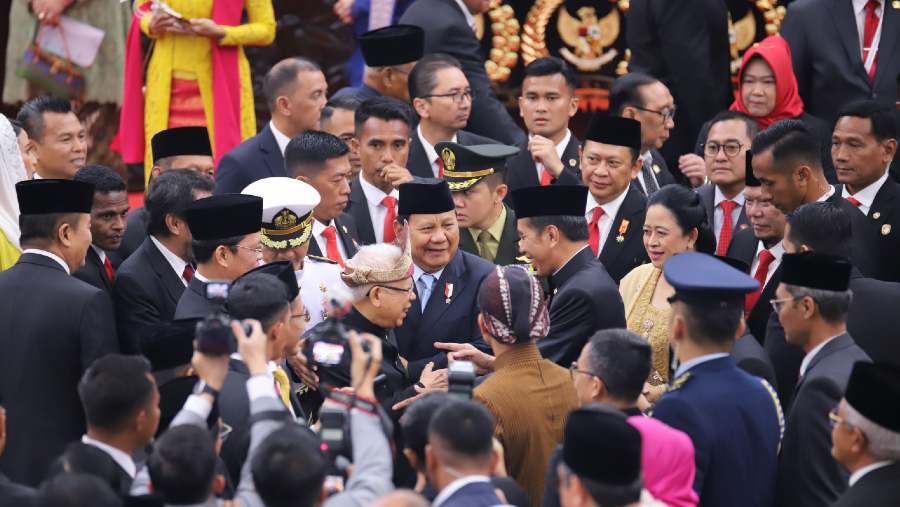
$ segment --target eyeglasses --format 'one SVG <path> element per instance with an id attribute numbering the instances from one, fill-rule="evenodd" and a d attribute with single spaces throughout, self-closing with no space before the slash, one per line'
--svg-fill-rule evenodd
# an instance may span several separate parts
<path id="1" fill-rule="evenodd" d="M 673 106 L 670 108 L 662 110 L 656 110 L 645 108 L 640 106 L 632 105 L 635 109 L 647 112 L 653 113 L 659 115 L 666 121 L 673 120 L 676 113 L 676 106 Z"/>
<path id="2" fill-rule="evenodd" d="M 305 322 L 310 322 L 311 318 L 311 316 L 308 309 L 304 307 L 304 311 L 302 314 L 292 315 L 291 315 L 290 319 L 297 318 L 303 318 Z"/>
<path id="3" fill-rule="evenodd" d="M 237 244 L 239 245 L 235 245 L 236 247 L 256 253 L 257 255 L 261 255 L 263 251 L 262 247 L 260 247 L 252 248 L 244 246 Z"/>
<path id="4" fill-rule="evenodd" d="M 854 427 L 847 423 L 839 414 L 839 407 L 835 406 L 829 413 L 828 416 L 831 427 L 834 428 L 840 425 L 844 425 L 851 429 Z"/>
<path id="5" fill-rule="evenodd" d="M 574 381 L 575 374 L 578 373 L 595 377 L 603 381 L 602 376 L 592 372 L 585 370 L 579 369 L 576 361 L 573 361 L 569 367 L 570 376 Z"/>
<path id="6" fill-rule="evenodd" d="M 435 94 L 425 95 L 420 98 L 430 98 L 447 97 L 452 98 L 453 102 L 458 104 L 463 102 L 467 100 L 472 100 L 472 94 L 471 90 L 463 90 L 465 91 L 460 91 L 442 94 Z"/>
<path id="7" fill-rule="evenodd" d="M 780 313 L 780 309 L 781 310 L 785 303 L 799 299 L 795 297 L 783 299 L 774 299 L 770 300 L 770 304 L 771 304 L 773 309 L 776 313 Z"/>
<path id="8" fill-rule="evenodd" d="M 723 144 L 721 144 L 714 142 L 705 143 L 703 146 L 705 155 L 709 157 L 715 157 L 720 150 L 723 150 L 727 158 L 733 158 L 739 154 L 743 145 L 736 141 L 728 141 Z"/>
<path id="9" fill-rule="evenodd" d="M 413 285 L 409 285 L 411 286 L 407 288 L 401 288 L 384 285 L 374 285 L 374 287 L 379 287 L 381 288 L 403 293 L 408 294 L 413 291 Z"/>

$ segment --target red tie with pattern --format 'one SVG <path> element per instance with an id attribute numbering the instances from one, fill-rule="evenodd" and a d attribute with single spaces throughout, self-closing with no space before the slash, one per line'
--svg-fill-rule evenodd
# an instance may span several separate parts
<path id="1" fill-rule="evenodd" d="M 857 208 L 861 206 L 861 202 L 857 199 L 852 196 L 850 196 L 846 198 L 848 202 L 857 207 Z"/>
<path id="2" fill-rule="evenodd" d="M 862 54 L 863 64 L 868 58 L 869 52 L 873 45 L 879 22 L 879 18 L 875 12 L 880 3 L 874 0 L 869 0 L 864 8 L 865 12 L 864 30 Z M 870 80 L 874 80 L 877 62 L 877 49 L 868 73 Z"/>
<path id="3" fill-rule="evenodd" d="M 553 176 L 550 173 L 546 167 L 543 167 L 541 172 L 540 183 L 541 186 L 547 186 L 551 184 L 553 180 Z"/>
<path id="4" fill-rule="evenodd" d="M 436 157 L 435 161 L 438 165 L 438 178 L 443 178 L 444 169 L 444 165 L 442 160 L 440 156 Z"/>
<path id="5" fill-rule="evenodd" d="M 393 225 L 397 215 L 396 211 L 397 199 L 391 196 L 385 196 L 381 202 L 381 205 L 387 209 L 383 224 L 383 243 L 392 243 L 395 239 L 394 229 Z"/>
<path id="6" fill-rule="evenodd" d="M 595 207 L 593 210 L 591 219 L 589 223 L 589 245 L 593 252 L 594 256 L 599 256 L 600 236 L 599 221 L 605 211 L 599 206 Z"/>
<path id="7" fill-rule="evenodd" d="M 732 213 L 737 206 L 736 202 L 729 200 L 723 200 L 719 205 L 723 212 L 723 224 L 720 233 L 719 240 L 716 252 L 716 255 L 725 256 L 732 238 L 733 230 L 733 224 Z"/>
<path id="8" fill-rule="evenodd" d="M 195 271 L 192 265 L 188 264 L 187 264 L 184 269 L 182 275 L 182 276 L 185 281 L 190 282 L 192 279 L 194 275 L 194 271 Z"/>
<path id="9" fill-rule="evenodd" d="M 322 232 L 322 236 L 326 237 L 326 257 L 337 262 L 343 269 L 344 263 L 337 245 L 336 234 L 336 230 L 334 226 L 327 226 Z"/>
<path id="10" fill-rule="evenodd" d="M 769 250 L 765 249 L 760 252 L 759 261 L 754 278 L 758 281 L 760 285 L 759 289 L 747 295 L 745 303 L 745 311 L 748 315 L 753 308 L 758 300 L 765 285 L 770 265 L 775 259 L 774 255 Z"/>
<path id="11" fill-rule="evenodd" d="M 115 277 L 114 274 L 114 270 L 110 260 L 107 255 L 104 260 L 104 265 L 107 276 L 109 281 L 113 282 Z"/>

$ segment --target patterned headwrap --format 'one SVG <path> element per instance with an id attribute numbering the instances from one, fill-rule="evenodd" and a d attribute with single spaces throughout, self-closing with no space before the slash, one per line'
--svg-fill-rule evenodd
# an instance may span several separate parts
<path id="1" fill-rule="evenodd" d="M 372 284 L 388 283 L 398 281 L 407 278 L 412 275 L 413 269 L 413 264 L 408 248 L 403 254 L 398 257 L 395 265 L 388 269 L 375 268 L 370 266 L 356 264 L 355 257 L 348 260 L 342 273 L 341 277 L 345 284 L 350 287 L 357 287 Z"/>
<path id="2" fill-rule="evenodd" d="M 479 290 L 478 302 L 485 326 L 492 337 L 503 343 L 509 344 L 518 343 L 541 339 L 547 335 L 550 325 L 547 307 L 542 295 L 542 291 L 539 281 L 523 267 L 517 264 L 502 267 L 498 266 L 491 274 L 486 277 Z"/>

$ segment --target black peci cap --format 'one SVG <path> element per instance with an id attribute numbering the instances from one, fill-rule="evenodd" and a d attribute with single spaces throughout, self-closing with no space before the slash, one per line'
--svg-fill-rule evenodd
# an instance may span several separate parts
<path id="1" fill-rule="evenodd" d="M 640 496 L 642 483 L 641 474 L 641 460 L 642 438 L 640 432 L 628 423 L 624 414 L 587 406 L 574 411 L 569 415 L 565 424 L 562 456 L 564 464 L 577 476 L 603 486 L 607 486 L 618 493 L 632 498 L 607 499 L 614 505 L 630 504 Z"/>
<path id="2" fill-rule="evenodd" d="M 460 144 L 451 142 L 441 142 L 434 147 L 442 159 L 444 170 L 443 175 L 451 191 L 461 191 L 470 188 L 486 177 L 505 170 L 505 162 L 507 158 L 519 152 L 519 148 L 500 144 L 491 144 L 464 146 Z"/>
<path id="3" fill-rule="evenodd" d="M 21 215 L 36 215 L 58 213 L 90 213 L 93 204 L 94 186 L 86 182 L 58 179 L 40 179 L 23 181 L 16 183 L 15 188 Z"/>
<path id="4" fill-rule="evenodd" d="M 592 118 L 586 135 L 585 140 L 606 144 L 628 147 L 640 153 L 641 145 L 641 125 L 639 121 L 628 118 L 611 116 L 601 113 L 595 113 Z"/>
<path id="5" fill-rule="evenodd" d="M 359 46 L 365 62 L 368 67 L 384 67 L 404 64 L 417 61 L 423 57 L 425 34 L 423 29 L 414 25 L 398 24 L 374 30 L 362 34 L 358 39 Z"/>
<path id="6" fill-rule="evenodd" d="M 844 398 L 849 405 L 867 419 L 884 428 L 896 433 L 900 433 L 900 373 L 900 367 L 884 363 L 880 364 L 876 363 L 858 362 L 854 366 L 847 385 Z"/>
<path id="7" fill-rule="evenodd" d="M 234 281 L 235 283 L 244 277 L 256 273 L 264 273 L 276 276 L 281 281 L 284 283 L 287 290 L 288 302 L 292 302 L 299 294 L 299 287 L 292 263 L 289 261 L 275 261 L 255 268 L 247 272 Z"/>
<path id="8" fill-rule="evenodd" d="M 749 187 L 757 187 L 761 186 L 761 182 L 754 176 L 752 169 L 752 154 L 750 150 L 746 150 L 746 164 L 745 181 L 745 185 Z"/>
<path id="9" fill-rule="evenodd" d="M 546 216 L 584 216 L 587 202 L 587 187 L 576 185 L 550 185 L 546 186 L 525 187 L 512 192 L 513 207 L 517 218 L 524 218 Z"/>
<path id="10" fill-rule="evenodd" d="M 214 240 L 246 235 L 260 231 L 262 222 L 262 213 L 263 199 L 257 196 L 241 194 L 221 194 L 199 199 L 191 203 L 185 211 L 186 220 L 194 240 Z"/>
<path id="11" fill-rule="evenodd" d="M 151 140 L 152 154 L 154 163 L 164 158 L 186 155 L 212 156 L 212 150 L 208 130 L 204 127 L 178 127 L 161 131 L 154 135 Z"/>
<path id="12" fill-rule="evenodd" d="M 398 188 L 399 194 L 398 215 L 426 214 L 438 214 L 456 210 L 447 181 L 430 178 L 417 178 L 413 181 L 401 184 Z"/>
<path id="13" fill-rule="evenodd" d="M 852 266 L 847 259 L 815 252 L 809 251 L 792 254 L 783 254 L 781 262 L 781 283 L 802 287 L 839 292 L 848 290 Z"/>
<path id="14" fill-rule="evenodd" d="M 185 365 L 190 364 L 194 349 L 194 342 L 197 324 L 202 320 L 198 318 L 180 319 L 169 322 L 160 323 L 150 334 L 149 338 L 143 346 L 141 352 L 150 361 L 152 371 L 165 370 Z"/>

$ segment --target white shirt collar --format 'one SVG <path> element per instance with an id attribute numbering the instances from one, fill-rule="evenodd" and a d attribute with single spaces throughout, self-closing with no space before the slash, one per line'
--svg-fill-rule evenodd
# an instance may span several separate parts
<path id="1" fill-rule="evenodd" d="M 852 0 L 852 4 L 855 15 L 859 15 L 863 13 L 868 0 Z M 880 4 L 881 4 L 881 0 L 876 0 Z M 876 7 L 876 13 L 878 10 Z"/>
<path id="2" fill-rule="evenodd" d="M 825 194 L 824 194 L 817 199 L 817 202 L 824 202 L 828 200 L 835 192 L 836 191 L 834 186 L 829 184 L 828 189 Z"/>
<path id="3" fill-rule="evenodd" d="M 432 507 L 438 507 L 448 500 L 451 496 L 464 487 L 470 484 L 481 482 L 490 482 L 490 478 L 482 475 L 472 475 L 459 478 L 449 484 L 440 492 L 432 503 Z"/>
<path id="4" fill-rule="evenodd" d="M 729 200 L 722 192 L 718 185 L 714 185 L 714 207 L 718 207 L 722 201 Z M 736 196 L 730 199 L 736 203 L 740 206 L 743 207 L 745 203 L 744 190 L 742 189 Z"/>
<path id="5" fill-rule="evenodd" d="M 475 29 L 475 20 L 473 15 L 465 4 L 462 0 L 455 0 L 456 4 L 462 11 L 465 17 L 467 25 L 474 31 Z"/>
<path id="6" fill-rule="evenodd" d="M 417 134 L 422 145 L 425 151 L 429 164 L 433 165 L 438 156 L 434 145 L 430 144 L 422 133 L 421 122 L 417 128 Z M 449 141 L 450 142 L 456 143 L 458 137 L 455 132 L 453 136 Z M 459 2 L 462 0 L 457 0 L 455 1 Z M 467 10 L 464 12 L 468 12 Z"/>
<path id="7" fill-rule="evenodd" d="M 313 234 L 316 236 L 321 236 L 323 231 L 330 226 L 334 226 L 337 233 L 336 226 L 333 219 L 329 224 L 324 224 L 320 221 L 314 218 L 313 219 Z"/>
<path id="8" fill-rule="evenodd" d="M 854 194 L 850 194 L 846 185 L 843 186 L 842 195 L 845 199 L 851 196 L 860 202 L 859 209 L 867 216 L 876 196 L 887 179 L 889 175 L 886 170 L 885 173 L 877 180 Z"/>
<path id="9" fill-rule="evenodd" d="M 183 277 L 184 270 L 188 263 L 170 250 L 158 240 L 158 239 L 151 235 L 150 239 L 173 269 L 180 280 L 187 286 L 187 283 Z"/>
<path id="10" fill-rule="evenodd" d="M 694 367 L 706 362 L 729 356 L 731 354 L 719 352 L 721 353 L 716 353 L 708 354 L 696 357 L 682 363 L 678 367 L 675 372 L 675 378 Z"/>
<path id="11" fill-rule="evenodd" d="M 773 255 L 775 260 L 772 262 L 780 262 L 782 257 L 785 252 L 783 242 L 782 240 L 767 250 Z M 757 260 L 762 251 L 766 249 L 762 241 L 758 241 L 758 245 L 756 255 Z"/>
<path id="12" fill-rule="evenodd" d="M 841 335 L 835 335 L 825 340 L 807 353 L 802 360 L 799 372 L 800 377 L 803 377 L 805 375 L 810 363 L 815 356 L 830 342 L 836 338 Z"/>
<path id="13" fill-rule="evenodd" d="M 607 203 L 600 206 L 592 194 L 588 193 L 586 204 L 586 209 L 585 213 L 588 218 L 595 208 L 599 206 L 603 209 L 604 215 L 614 219 L 626 197 L 628 192 L 628 186 L 617 198 Z"/>
<path id="14" fill-rule="evenodd" d="M 136 466 L 132 458 L 128 453 L 92 438 L 85 434 L 82 438 L 82 443 L 93 446 L 107 453 L 132 479 L 135 478 L 137 473 Z"/>
<path id="15" fill-rule="evenodd" d="M 101 264 L 104 264 L 107 256 L 105 251 L 102 249 L 92 244 L 90 246 L 98 256 L 100 258 Z"/>
<path id="16" fill-rule="evenodd" d="M 416 283 L 426 271 L 419 267 L 418 265 L 414 264 L 413 278 Z M 436 283 L 438 279 L 439 280 L 446 266 L 435 272 L 429 273 L 434 276 Z"/>
<path id="17" fill-rule="evenodd" d="M 202 274 L 199 269 L 195 270 L 193 277 L 194 276 L 199 281 L 205 283 L 209 283 L 210 279 Z"/>
<path id="18" fill-rule="evenodd" d="M 849 486 L 851 487 L 862 478 L 869 473 L 873 471 L 893 464 L 896 461 L 880 461 L 870 464 L 859 469 L 850 475 L 849 480 Z"/>
<path id="19" fill-rule="evenodd" d="M 47 257 L 57 262 L 64 269 L 67 274 L 71 274 L 68 266 L 62 258 L 55 254 L 51 252 L 45 250 L 30 248 L 23 250 L 23 255 L 28 253 L 40 255 Z"/>
<path id="20" fill-rule="evenodd" d="M 368 203 L 373 206 L 381 205 L 382 200 L 388 195 L 397 199 L 399 199 L 399 192 L 396 188 L 392 190 L 390 194 L 387 194 L 370 183 L 365 178 L 364 174 L 360 173 L 359 179 L 361 187 Z"/>
<path id="21" fill-rule="evenodd" d="M 283 156 L 287 146 L 291 139 L 287 136 L 277 129 L 273 122 L 269 121 L 269 125 L 277 144 Z"/>

